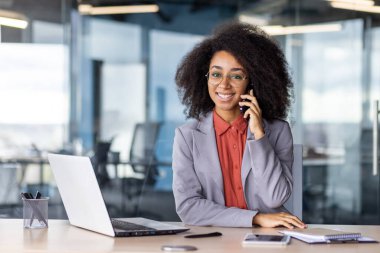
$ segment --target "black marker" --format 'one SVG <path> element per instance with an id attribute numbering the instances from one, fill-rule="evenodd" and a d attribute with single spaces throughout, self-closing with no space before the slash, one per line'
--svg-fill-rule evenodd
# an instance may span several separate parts
<path id="1" fill-rule="evenodd" d="M 222 236 L 222 233 L 218 232 L 211 232 L 213 233 L 199 234 L 194 234 L 183 236 L 186 238 L 199 238 L 214 237 Z"/>
<path id="2" fill-rule="evenodd" d="M 37 191 L 35 196 L 34 199 L 40 199 L 41 197 L 41 193 L 38 191 Z M 30 226 L 32 226 L 33 221 L 35 217 L 34 211 L 33 213 L 30 221 Z M 38 208 L 37 205 L 36 208 Z M 30 192 L 29 194 L 31 195 Z"/>
<path id="3" fill-rule="evenodd" d="M 35 197 L 35 199 L 40 199 L 42 195 L 41 194 L 39 191 L 37 191 Z"/>

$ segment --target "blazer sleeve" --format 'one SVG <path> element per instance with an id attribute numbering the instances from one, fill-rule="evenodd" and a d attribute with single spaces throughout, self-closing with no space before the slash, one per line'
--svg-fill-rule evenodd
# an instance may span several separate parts
<path id="1" fill-rule="evenodd" d="M 190 225 L 208 226 L 245 227 L 252 227 L 252 218 L 256 215 L 257 211 L 241 209 L 237 208 L 224 206 L 206 198 L 203 193 L 203 188 L 197 176 L 194 166 L 192 150 L 180 129 L 177 127 L 175 134 L 173 149 L 173 192 L 175 199 L 176 209 L 177 213 L 183 222 Z"/>
<path id="2" fill-rule="evenodd" d="M 288 123 L 281 120 L 283 127 L 271 134 L 270 138 L 266 135 L 262 138 L 258 140 L 248 140 L 248 145 L 251 156 L 251 164 L 254 177 L 254 181 L 256 192 L 255 197 L 259 197 L 266 206 L 270 208 L 277 208 L 283 205 L 291 195 L 293 184 L 292 170 L 293 160 L 293 141 L 291 131 Z"/>

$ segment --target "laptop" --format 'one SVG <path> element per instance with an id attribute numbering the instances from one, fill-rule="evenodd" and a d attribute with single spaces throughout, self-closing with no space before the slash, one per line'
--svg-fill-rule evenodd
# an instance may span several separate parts
<path id="1" fill-rule="evenodd" d="M 48 159 L 56 181 L 70 224 L 85 229 L 114 237 L 140 236 L 173 234 L 189 230 L 188 228 L 165 223 L 143 218 L 124 218 L 112 219 L 110 218 L 103 198 L 89 157 L 52 154 L 48 154 Z"/>

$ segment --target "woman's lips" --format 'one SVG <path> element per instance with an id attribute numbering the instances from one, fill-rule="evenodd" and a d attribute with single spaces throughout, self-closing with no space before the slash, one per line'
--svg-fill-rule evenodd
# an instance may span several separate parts
<path id="1" fill-rule="evenodd" d="M 218 98 L 224 101 L 227 101 L 233 98 L 234 94 L 229 93 L 229 94 L 218 93 L 218 91 L 216 94 Z"/>

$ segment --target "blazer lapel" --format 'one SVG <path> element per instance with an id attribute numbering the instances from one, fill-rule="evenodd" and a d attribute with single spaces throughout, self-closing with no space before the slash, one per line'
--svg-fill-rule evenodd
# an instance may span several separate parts
<path id="1" fill-rule="evenodd" d="M 219 187 L 219 190 L 224 194 L 223 180 L 216 142 L 215 133 L 213 125 L 213 115 L 210 111 L 200 122 L 199 120 L 198 129 L 193 131 L 194 142 L 199 153 L 199 160 L 202 164 L 202 169 L 206 171 Z"/>
<path id="2" fill-rule="evenodd" d="M 253 134 L 250 131 L 248 126 L 247 135 L 247 141 L 246 141 L 244 150 L 242 164 L 241 170 L 242 184 L 244 192 L 245 190 L 245 183 L 248 175 L 251 169 L 251 156 L 249 150 L 248 144 L 248 140 L 252 139 L 253 138 Z"/>
<path id="3" fill-rule="evenodd" d="M 242 182 L 243 188 L 245 192 L 245 183 L 247 179 L 248 175 L 252 168 L 251 165 L 251 160 L 254 159 L 255 159 L 255 157 L 251 157 L 251 155 L 249 151 L 248 142 L 248 140 L 254 140 L 254 135 L 250 130 L 248 125 L 247 134 L 247 140 L 245 146 L 243 157 L 241 172 Z M 268 137 L 270 135 L 270 131 L 268 122 L 264 119 L 263 120 L 265 135 L 266 136 Z"/>

